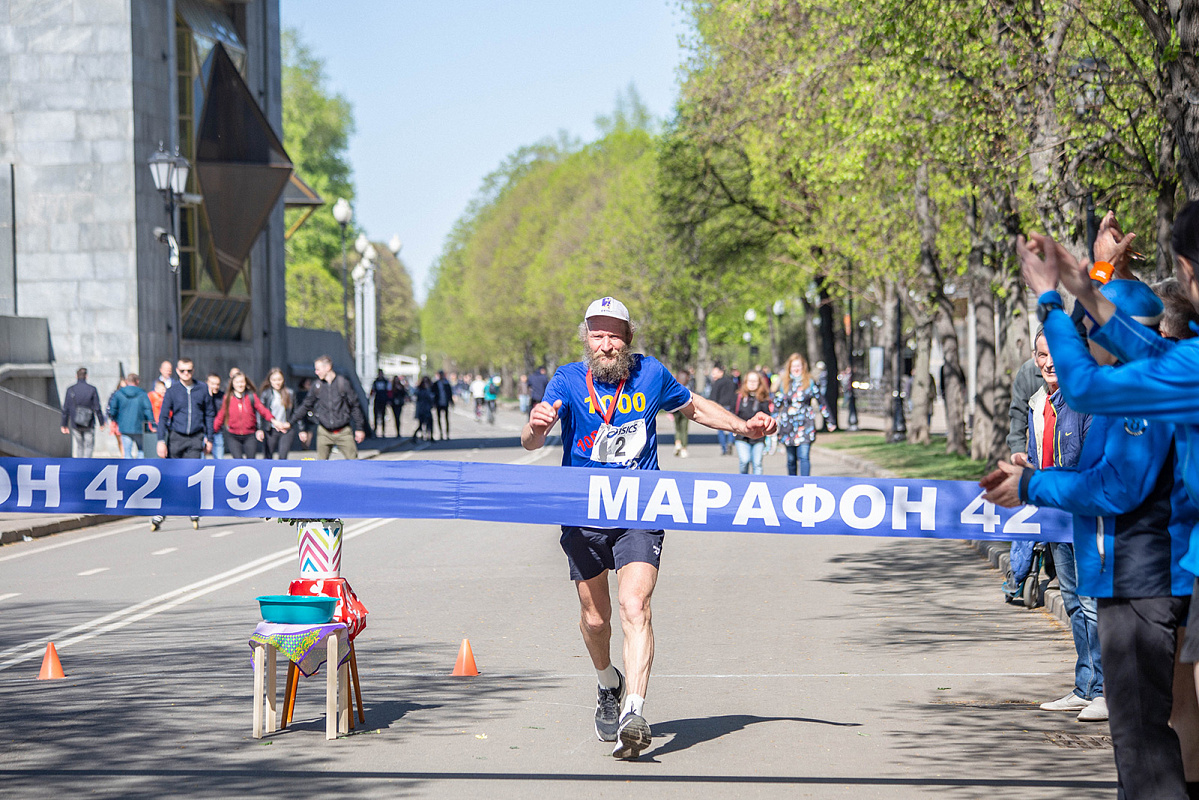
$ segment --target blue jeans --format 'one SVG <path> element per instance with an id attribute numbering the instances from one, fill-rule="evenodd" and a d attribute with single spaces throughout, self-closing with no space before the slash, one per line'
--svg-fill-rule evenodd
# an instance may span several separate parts
<path id="1" fill-rule="evenodd" d="M 810 475 L 810 442 L 797 445 L 785 445 L 787 457 L 787 474 L 791 476 L 799 475 L 804 476 Z"/>
<path id="2" fill-rule="evenodd" d="M 733 442 L 735 438 L 734 434 L 730 432 L 722 430 L 717 430 L 718 444 L 720 445 L 722 453 L 726 451 Z"/>
<path id="3" fill-rule="evenodd" d="M 749 474 L 752 463 L 752 474 L 759 475 L 763 474 L 762 460 L 765 449 L 765 439 L 753 443 L 738 439 L 734 442 L 739 462 L 739 470 L 741 474 Z"/>
<path id="4" fill-rule="evenodd" d="M 1075 671 L 1075 694 L 1084 699 L 1090 700 L 1103 695 L 1103 677 L 1098 629 L 1097 603 L 1095 598 L 1077 596 L 1077 571 L 1072 543 L 1051 543 L 1051 550 L 1063 600 L 1070 622 L 1077 655 Z"/>
<path id="5" fill-rule="evenodd" d="M 140 448 L 140 444 L 133 435 L 126 434 L 122 433 L 120 437 L 121 439 L 124 458 L 130 459 L 135 458 L 143 458 L 144 456 Z"/>
<path id="6" fill-rule="evenodd" d="M 216 432 L 212 438 L 212 449 L 211 456 L 216 459 L 221 459 L 224 457 L 225 451 L 223 432 Z"/>

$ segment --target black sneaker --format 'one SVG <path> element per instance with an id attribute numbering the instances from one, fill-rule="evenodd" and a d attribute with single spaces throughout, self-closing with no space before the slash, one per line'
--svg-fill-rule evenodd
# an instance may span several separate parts
<path id="1" fill-rule="evenodd" d="M 160 516 L 154 516 L 151 520 L 151 531 L 158 531 L 165 519 L 164 517 Z"/>
<path id="2" fill-rule="evenodd" d="M 621 720 L 618 733 L 619 740 L 612 754 L 614 758 L 625 760 L 634 760 L 639 757 L 641 751 L 649 747 L 652 740 L 651 728 L 643 717 L 631 711 Z"/>
<path id="3" fill-rule="evenodd" d="M 622 674 L 617 670 L 620 685 L 615 689 L 608 689 L 601 686 L 598 689 L 597 705 L 595 715 L 595 728 L 596 734 L 600 741 L 613 742 L 617 740 L 620 709 L 623 702 L 626 685 Z"/>

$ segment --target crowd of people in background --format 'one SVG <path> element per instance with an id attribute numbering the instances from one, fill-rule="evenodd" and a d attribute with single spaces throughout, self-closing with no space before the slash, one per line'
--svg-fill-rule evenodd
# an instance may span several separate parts
<path id="1" fill-rule="evenodd" d="M 504 378 L 481 369 L 478 373 L 437 372 L 412 382 L 404 375 L 387 376 L 381 368 L 368 388 L 369 425 L 351 381 L 333 373 L 331 362 L 317 360 L 315 382 L 303 377 L 295 388 L 289 387 L 283 370 L 275 366 L 257 385 L 243 370 L 233 367 L 225 378 L 215 372 L 206 375 L 186 431 L 175 437 L 177 445 L 203 431 L 198 447 L 202 457 L 287 459 L 293 450 L 315 448 L 321 460 L 338 450 L 345 458 L 357 458 L 357 446 L 368 433 L 374 439 L 385 439 L 393 428 L 395 438 L 404 438 L 405 406 L 411 410 L 410 441 L 451 440 L 451 411 L 458 405 L 472 410 L 476 422 L 494 424 Z M 785 448 L 788 475 L 810 474 L 810 450 L 820 424 L 827 430 L 836 430 L 821 387 L 825 376 L 813 374 L 805 357 L 793 352 L 776 372 L 760 366 L 743 373 L 735 368 L 727 373 L 719 362 L 711 370 L 701 394 L 745 420 L 762 410 L 778 421 L 779 433 L 756 441 L 717 431 L 720 454 L 737 456 L 741 474 L 763 474 L 763 456 Z M 202 385 L 188 372 L 181 374 L 178 365 L 164 360 L 149 392 L 135 372 L 124 375 L 105 406 L 83 367 L 65 395 L 62 412 L 62 433 L 71 435 L 77 457 L 93 456 L 97 431 L 109 430 L 123 458 L 137 458 L 156 453 L 163 401 L 173 385 L 185 394 L 166 405 L 170 416 L 194 406 L 187 404 L 192 385 Z M 520 375 L 513 388 L 521 415 L 542 400 L 551 375 L 546 365 Z M 676 412 L 674 455 L 688 458 L 689 420 Z M 681 385 L 696 390 L 693 374 L 683 369 L 675 375 Z M 212 415 L 201 430 L 199 414 L 210 402 Z"/>

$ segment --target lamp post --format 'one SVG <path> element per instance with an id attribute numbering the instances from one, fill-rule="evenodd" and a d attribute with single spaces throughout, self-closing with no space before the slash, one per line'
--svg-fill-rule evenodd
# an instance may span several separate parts
<path id="1" fill-rule="evenodd" d="M 744 319 L 748 328 L 743 335 L 743 339 L 747 345 L 748 349 L 748 359 L 746 373 L 754 368 L 754 348 L 752 344 L 752 333 L 749 329 L 758 317 L 754 308 L 748 308 L 744 314 Z"/>
<path id="2" fill-rule="evenodd" d="M 353 216 L 353 211 L 351 206 L 345 198 L 339 198 L 334 205 L 332 212 L 334 219 L 340 225 L 341 239 L 342 262 L 343 306 L 343 335 L 348 346 L 349 340 L 348 297 L 349 297 L 346 239 L 348 225 Z"/>
<path id="3" fill-rule="evenodd" d="M 355 267 L 352 272 L 355 290 L 355 336 L 354 340 L 355 348 L 354 356 L 355 360 L 355 368 L 360 380 L 365 384 L 364 341 L 365 337 L 364 322 L 364 295 L 366 279 L 370 265 L 364 256 Z"/>
<path id="4" fill-rule="evenodd" d="M 167 241 L 171 248 L 169 264 L 174 277 L 174 321 L 172 327 L 174 360 L 179 361 L 181 347 L 181 285 L 179 251 L 176 235 L 176 223 L 175 214 L 178 202 L 186 188 L 190 165 L 187 159 L 182 156 L 176 147 L 174 155 L 168 154 L 160 140 L 158 151 L 151 156 L 148 163 L 156 190 L 163 196 L 170 227 Z"/>

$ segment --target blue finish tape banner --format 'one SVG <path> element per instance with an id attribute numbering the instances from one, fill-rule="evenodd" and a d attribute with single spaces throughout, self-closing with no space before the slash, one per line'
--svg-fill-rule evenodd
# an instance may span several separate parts
<path id="1" fill-rule="evenodd" d="M 483 464 L 455 462 L 42 459 L 0 458 L 0 512 L 36 513 L 297 518 L 418 518 L 763 533 L 888 536 L 988 540 L 1071 541 L 1071 517 L 1063 512 L 1029 506 L 1008 510 L 984 502 L 974 482 L 740 475 Z"/>

